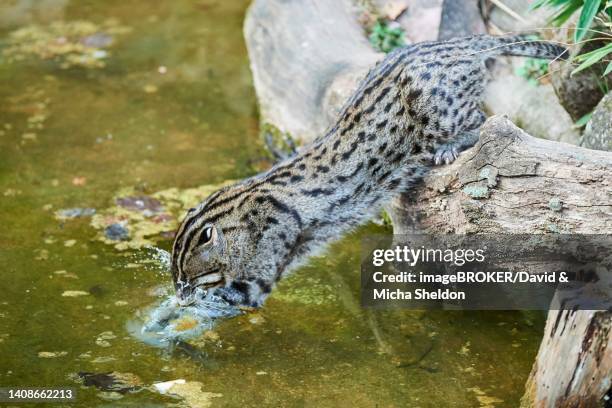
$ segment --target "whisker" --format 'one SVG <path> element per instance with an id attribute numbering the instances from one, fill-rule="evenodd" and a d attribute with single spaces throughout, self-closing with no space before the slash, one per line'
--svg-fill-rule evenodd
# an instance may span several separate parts
<path id="1" fill-rule="evenodd" d="M 208 270 L 191 278 L 192 282 L 193 281 L 203 276 L 211 274 L 216 273 L 221 269 L 219 268 L 213 268 L 215 269 Z"/>

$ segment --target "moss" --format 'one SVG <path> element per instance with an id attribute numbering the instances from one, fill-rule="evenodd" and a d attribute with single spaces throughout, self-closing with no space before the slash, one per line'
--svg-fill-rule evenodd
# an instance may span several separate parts
<path id="1" fill-rule="evenodd" d="M 268 122 L 261 125 L 260 133 L 262 140 L 263 140 L 272 159 L 276 160 L 291 156 L 295 153 L 297 144 L 295 138 L 288 132 L 284 132 L 274 125 Z"/>
<path id="2" fill-rule="evenodd" d="M 477 199 L 488 198 L 489 196 L 489 190 L 487 186 L 479 185 L 468 185 L 463 188 L 463 192 L 473 198 Z"/>
<path id="3" fill-rule="evenodd" d="M 497 181 L 498 171 L 493 167 L 489 166 L 485 167 L 480 171 L 479 176 L 480 180 L 486 180 L 487 182 L 487 186 L 490 188 L 494 187 L 497 185 Z"/>
<path id="4" fill-rule="evenodd" d="M 384 210 L 382 210 L 380 216 L 382 221 L 382 225 L 385 226 L 392 226 L 392 220 L 389 214 Z"/>
<path id="5" fill-rule="evenodd" d="M 378 20 L 374 26 L 368 38 L 373 47 L 379 51 L 388 53 L 397 48 L 405 45 L 405 34 L 403 29 L 399 24 L 385 20 Z"/>
<path id="6" fill-rule="evenodd" d="M 549 61 L 540 59 L 531 58 L 527 58 L 522 66 L 516 69 L 516 74 L 526 79 L 532 86 L 537 86 L 544 82 L 545 78 L 546 80 L 549 69 Z"/>
<path id="7" fill-rule="evenodd" d="M 554 197 L 549 200 L 548 207 L 553 211 L 558 212 L 562 211 L 563 205 L 562 201 L 559 198 L 555 197 Z"/>

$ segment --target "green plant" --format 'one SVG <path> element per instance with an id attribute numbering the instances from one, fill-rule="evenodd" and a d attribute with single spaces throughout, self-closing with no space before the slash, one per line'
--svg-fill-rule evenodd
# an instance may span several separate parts
<path id="1" fill-rule="evenodd" d="M 574 40 L 576 43 L 582 41 L 594 31 L 590 28 L 597 22 L 611 33 L 602 32 L 608 41 L 612 40 L 612 2 L 609 0 L 536 0 L 532 6 L 533 9 L 546 6 L 557 9 L 557 12 L 552 16 L 550 20 L 553 25 L 560 26 L 569 20 L 572 15 L 580 9 L 580 13 L 574 33 Z M 580 65 L 572 72 L 572 75 L 589 67 L 596 63 L 606 61 L 605 58 L 612 53 L 612 43 L 608 42 L 607 44 L 595 50 L 574 57 L 574 61 Z M 607 68 L 605 69 L 604 76 L 612 72 L 612 62 L 608 62 Z"/>
<path id="2" fill-rule="evenodd" d="M 575 122 L 575 126 L 579 128 L 586 126 L 586 125 L 590 120 L 592 116 L 593 112 L 591 111 L 580 118 Z"/>
<path id="3" fill-rule="evenodd" d="M 404 30 L 396 23 L 383 20 L 378 20 L 372 29 L 369 38 L 370 43 L 378 50 L 387 53 L 391 52 L 394 49 L 405 45 Z"/>
<path id="4" fill-rule="evenodd" d="M 543 77 L 548 73 L 549 63 L 548 61 L 540 59 L 529 58 L 525 60 L 523 65 L 516 69 L 516 74 L 523 77 L 527 79 L 530 84 L 535 85 L 539 85 L 539 79 Z"/>
<path id="5" fill-rule="evenodd" d="M 608 55 L 612 54 L 612 41 L 606 45 L 602 47 L 592 51 L 576 56 L 573 60 L 580 64 L 577 68 L 573 70 L 572 74 L 579 72 L 587 68 L 600 61 L 603 61 Z M 612 72 L 612 62 L 609 62 L 603 74 L 605 76 Z"/>
<path id="6" fill-rule="evenodd" d="M 612 19 L 612 5 L 609 1 L 599 0 L 536 0 L 530 8 L 535 9 L 544 6 L 559 9 L 550 19 L 551 23 L 559 27 L 568 20 L 576 11 L 581 10 L 574 35 L 574 41 L 579 42 L 585 37 L 594 21 L 595 17 L 598 13 L 603 12 L 607 15 L 609 19 Z"/>

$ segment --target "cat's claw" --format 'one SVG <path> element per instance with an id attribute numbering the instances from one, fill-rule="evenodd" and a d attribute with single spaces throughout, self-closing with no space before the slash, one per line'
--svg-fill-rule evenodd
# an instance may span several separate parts
<path id="1" fill-rule="evenodd" d="M 443 163 L 445 164 L 449 164 L 456 160 L 459 155 L 459 152 L 457 148 L 454 144 L 447 144 L 439 147 L 436 151 L 434 155 L 434 164 L 439 165 Z"/>

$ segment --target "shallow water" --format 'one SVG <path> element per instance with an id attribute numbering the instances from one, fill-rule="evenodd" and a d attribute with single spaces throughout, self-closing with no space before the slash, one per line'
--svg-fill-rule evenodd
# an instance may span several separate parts
<path id="1" fill-rule="evenodd" d="M 118 190 L 129 186 L 146 193 L 174 187 L 186 188 L 249 176 L 266 165 L 258 135 L 257 108 L 241 31 L 246 2 L 213 0 L 160 2 L 141 1 L 79 1 L 3 2 L 0 35 L 5 49 L 10 31 L 39 22 L 84 20 L 100 24 L 109 18 L 132 31 L 118 34 L 100 68 L 75 66 L 63 69 L 60 62 L 32 56 L 20 61 L 0 60 L 0 277 L 3 283 L 0 298 L 0 386 L 77 386 L 71 378 L 78 372 L 103 373 L 113 371 L 136 374 L 143 385 L 180 378 L 201 383 L 204 391 L 222 394 L 212 400 L 213 406 L 261 405 L 280 406 L 404 406 L 427 407 L 518 406 L 544 324 L 542 315 L 514 312 L 368 312 L 359 307 L 359 240 L 364 233 L 389 231 L 371 224 L 334 245 L 330 255 L 315 259 L 282 283 L 261 311 L 223 321 L 195 341 L 166 348 L 151 346 L 130 335 L 125 325 L 141 311 L 162 301 L 170 292 L 170 277 L 145 262 L 154 255 L 148 251 L 119 251 L 96 240 L 88 218 L 60 221 L 53 216 L 55 210 L 77 207 L 102 209 L 110 206 Z M 181 401 L 149 391 L 110 395 L 92 386 L 79 388 L 77 406 L 163 406 Z M 105 37 L 92 37 L 91 41 L 105 45 Z M 158 244 L 168 250 L 169 240 Z"/>

